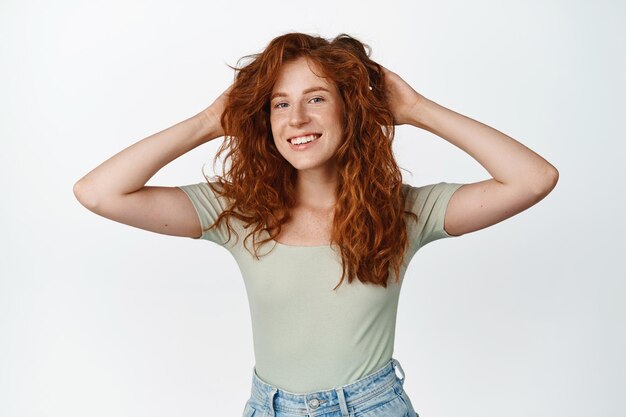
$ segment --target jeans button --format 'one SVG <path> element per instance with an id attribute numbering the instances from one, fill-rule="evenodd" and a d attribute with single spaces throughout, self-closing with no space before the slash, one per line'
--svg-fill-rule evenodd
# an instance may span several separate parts
<path id="1" fill-rule="evenodd" d="M 318 407 L 319 405 L 320 404 L 318 399 L 316 398 L 313 399 L 309 401 L 309 406 L 314 409 Z"/>

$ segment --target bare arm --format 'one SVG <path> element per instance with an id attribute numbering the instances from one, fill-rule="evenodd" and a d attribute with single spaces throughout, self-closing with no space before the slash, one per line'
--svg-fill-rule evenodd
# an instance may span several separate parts
<path id="1" fill-rule="evenodd" d="M 408 124 L 430 131 L 466 152 L 484 167 L 493 178 L 463 185 L 450 198 L 445 216 L 444 227 L 448 234 L 457 236 L 485 228 L 515 215 L 537 203 L 550 193 L 557 183 L 559 174 L 556 168 L 539 155 L 519 142 L 496 129 L 446 108 L 420 95 L 395 73 L 385 69 L 385 77 L 389 91 L 390 101 L 396 124 Z"/>
<path id="2" fill-rule="evenodd" d="M 445 217 L 445 229 L 448 234 L 457 236 L 485 228 L 511 217 L 525 210 L 542 200 L 555 186 L 558 180 L 558 172 L 555 167 L 539 155 L 519 142 L 498 130 L 425 99 L 419 110 L 415 112 L 415 126 L 421 127 L 434 133 L 458 147 L 474 158 L 491 174 L 492 178 L 464 185 L 455 192 L 449 201 Z"/>
<path id="3" fill-rule="evenodd" d="M 145 186 L 148 180 L 163 167 L 175 159 L 200 145 L 223 135 L 223 131 L 219 121 L 225 104 L 227 89 L 211 106 L 199 113 L 162 131 L 147 137 L 121 151 L 95 168 L 79 180 L 74 186 L 73 191 L 80 203 L 93 212 L 109 219 L 154 232 L 178 236 L 198 237 L 201 233 L 201 227 L 195 210 L 185 193 L 176 187 L 159 187 Z"/>

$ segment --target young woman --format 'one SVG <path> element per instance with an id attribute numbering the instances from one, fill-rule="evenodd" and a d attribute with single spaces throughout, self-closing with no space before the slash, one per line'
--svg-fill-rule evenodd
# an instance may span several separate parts
<path id="1" fill-rule="evenodd" d="M 255 353 L 251 395 L 244 408 L 244 416 L 418 416 L 403 388 L 404 374 L 398 361 L 392 357 L 398 299 L 405 270 L 416 251 L 433 240 L 466 234 L 495 224 L 536 204 L 554 188 L 559 174 L 553 166 L 530 149 L 497 130 L 448 109 L 419 94 L 397 75 L 371 60 L 367 46 L 345 34 L 330 40 L 293 32 L 273 39 L 261 53 L 247 57 L 250 61 L 236 69 L 236 80 L 213 104 L 195 116 L 140 141 L 107 160 L 77 182 L 73 190 L 80 202 L 93 212 L 113 220 L 158 233 L 209 240 L 227 248 L 240 265 L 250 305 Z M 394 125 L 409 124 L 436 134 L 473 156 L 493 178 L 470 184 L 440 183 L 415 187 L 404 183 L 392 151 Z M 201 144 L 222 136 L 226 137 L 215 158 L 227 151 L 224 175 L 200 183 L 175 187 L 144 186 L 161 167 Z"/>

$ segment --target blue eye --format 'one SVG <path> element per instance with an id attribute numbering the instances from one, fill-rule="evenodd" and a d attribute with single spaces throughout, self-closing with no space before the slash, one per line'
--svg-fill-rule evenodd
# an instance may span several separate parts
<path id="1" fill-rule="evenodd" d="M 283 102 L 278 102 L 280 103 L 276 103 L 273 107 L 277 109 L 281 109 L 285 108 L 288 104 L 289 103 Z M 314 97 L 310 99 L 309 102 L 314 102 L 312 103 L 316 104 L 325 100 L 324 99 L 323 97 Z"/>

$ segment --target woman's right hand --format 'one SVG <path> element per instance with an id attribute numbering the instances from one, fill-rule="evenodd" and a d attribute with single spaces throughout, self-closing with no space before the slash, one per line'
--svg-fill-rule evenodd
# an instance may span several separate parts
<path id="1" fill-rule="evenodd" d="M 232 84 L 209 106 L 201 112 L 204 118 L 212 132 L 214 132 L 214 136 L 217 137 L 224 136 L 224 130 L 221 124 L 221 117 L 227 103 L 228 99 L 228 95 L 232 88 Z"/>
<path id="2" fill-rule="evenodd" d="M 145 138 L 121 151 L 98 166 L 75 183 L 73 191 L 79 202 L 94 213 L 115 221 L 146 230 L 169 235 L 195 237 L 201 236 L 202 230 L 201 224 L 193 205 L 183 191 L 176 187 L 146 186 L 147 181 L 165 165 L 207 141 L 224 135 L 220 120 L 228 101 L 229 86 L 209 107 L 189 118 Z"/>

